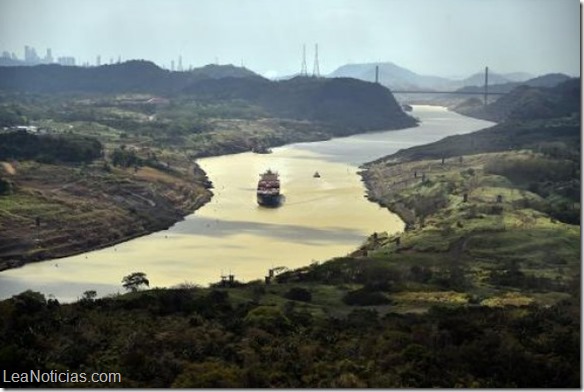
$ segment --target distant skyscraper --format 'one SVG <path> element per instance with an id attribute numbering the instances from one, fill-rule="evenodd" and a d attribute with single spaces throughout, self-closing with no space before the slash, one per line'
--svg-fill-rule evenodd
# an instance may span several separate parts
<path id="1" fill-rule="evenodd" d="M 27 65 L 32 65 L 39 64 L 41 59 L 39 57 L 36 52 L 35 48 L 25 45 L 25 58 L 24 60 Z"/>
<path id="2" fill-rule="evenodd" d="M 182 56 L 179 56 L 178 63 L 178 71 L 182 72 L 183 70 L 182 60 Z"/>
<path id="3" fill-rule="evenodd" d="M 118 62 L 118 64 L 121 63 L 121 56 L 118 56 L 117 64 Z"/>
<path id="4" fill-rule="evenodd" d="M 96 66 L 101 66 L 101 56 L 99 55 L 97 55 L 96 60 Z"/>
<path id="5" fill-rule="evenodd" d="M 171 71 L 175 71 L 175 64 L 174 60 L 171 60 Z"/>
<path id="6" fill-rule="evenodd" d="M 53 63 L 52 51 L 51 48 L 48 48 L 46 52 L 46 54 L 44 59 L 44 63 L 51 64 L 49 63 Z"/>
<path id="7" fill-rule="evenodd" d="M 75 58 L 72 56 L 63 56 L 58 58 L 58 62 L 60 65 L 67 66 L 75 66 Z"/>

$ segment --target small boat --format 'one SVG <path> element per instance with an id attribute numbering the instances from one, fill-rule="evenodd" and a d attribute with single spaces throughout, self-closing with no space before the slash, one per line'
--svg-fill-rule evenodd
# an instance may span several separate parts
<path id="1" fill-rule="evenodd" d="M 321 176 L 318 171 L 316 171 L 313 176 L 315 178 L 320 178 Z"/>

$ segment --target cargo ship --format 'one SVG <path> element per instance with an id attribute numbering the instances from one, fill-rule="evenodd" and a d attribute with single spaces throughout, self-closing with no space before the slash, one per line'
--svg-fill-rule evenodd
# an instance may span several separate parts
<path id="1" fill-rule="evenodd" d="M 260 174 L 260 179 L 258 183 L 257 190 L 257 203 L 261 206 L 271 207 L 275 207 L 279 206 L 281 201 L 279 174 L 270 170 L 265 171 L 267 172 Z"/>

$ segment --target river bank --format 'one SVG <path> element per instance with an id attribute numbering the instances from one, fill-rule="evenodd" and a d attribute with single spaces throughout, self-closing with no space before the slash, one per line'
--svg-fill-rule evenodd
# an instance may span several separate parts
<path id="1" fill-rule="evenodd" d="M 18 270 L 6 271 L 0 276 L 1 296 L 20 292 L 28 288 L 55 295 L 60 299 L 75 298 L 85 290 L 94 288 L 102 295 L 119 291 L 119 280 L 130 272 L 141 271 L 147 273 L 152 285 L 168 287 L 186 282 L 203 285 L 216 282 L 221 274 L 230 271 L 240 280 L 247 281 L 260 278 L 276 265 L 295 268 L 354 252 L 372 232 L 395 232 L 403 230 L 403 223 L 397 216 L 365 199 L 363 184 L 357 174 L 359 165 L 403 148 L 437 140 L 454 133 L 466 133 L 487 126 L 491 123 L 472 120 L 450 113 L 442 108 L 416 107 L 413 113 L 422 120 L 419 127 L 398 131 L 376 132 L 312 143 L 300 143 L 274 149 L 272 154 L 247 153 L 202 159 L 197 161 L 213 182 L 214 197 L 211 201 L 170 228 L 104 249 L 48 262 L 30 264 Z M 270 168 L 280 171 L 286 202 L 280 209 L 262 209 L 257 206 L 254 190 L 258 174 Z M 316 169 L 322 174 L 320 179 L 312 178 Z M 173 167 L 181 166 L 177 161 L 170 161 Z"/>
<path id="2" fill-rule="evenodd" d="M 10 164 L 12 182 L 16 185 L 11 195 L 0 198 L 0 271 L 23 266 L 28 263 L 70 256 L 111 246 L 170 227 L 211 200 L 211 185 L 203 171 L 196 165 L 191 172 L 163 171 L 148 167 L 134 169 L 110 168 L 105 171 L 100 163 L 82 168 L 26 162 Z"/>
<path id="3" fill-rule="evenodd" d="M 143 160 L 155 154 L 172 170 L 160 170 L 165 166 L 132 168 L 112 168 L 107 160 L 98 160 L 93 164 L 80 167 L 64 165 L 50 165 L 37 162 L 7 162 L 0 166 L 0 175 L 7 177 L 12 185 L 12 194 L 0 198 L 0 271 L 23 266 L 28 263 L 66 257 L 100 249 L 169 228 L 197 210 L 212 198 L 211 185 L 204 171 L 195 163 L 197 159 L 241 153 L 246 151 L 268 149 L 293 143 L 331 140 L 336 134 L 351 135 L 360 131 L 347 129 L 336 131 L 329 125 L 307 121 L 279 119 L 215 119 L 208 123 L 215 131 L 196 135 L 182 141 L 185 146 L 184 151 L 172 148 L 158 148 L 141 135 L 124 135 L 123 146 Z M 119 146 L 119 141 L 113 142 L 111 131 L 92 123 L 74 123 L 78 129 L 105 141 L 110 152 Z M 53 132 L 64 132 L 74 126 L 65 124 L 45 123 Z"/>
<path id="4" fill-rule="evenodd" d="M 577 123 L 566 120 L 564 125 L 557 121 L 543 122 L 509 126 L 504 124 L 468 135 L 454 136 L 438 142 L 407 149 L 364 165 L 360 173 L 366 186 L 369 199 L 399 214 L 409 228 L 396 236 L 373 236 L 351 256 L 356 259 L 385 260 L 389 268 L 400 268 L 403 274 L 412 276 L 417 283 L 416 290 L 403 297 L 393 295 L 394 303 L 404 306 L 411 300 L 420 304 L 429 291 L 448 289 L 466 293 L 468 303 L 492 306 L 522 306 L 533 303 L 551 305 L 568 298 L 579 285 L 580 252 L 579 161 L 580 130 Z M 549 144 L 556 146 L 558 150 L 540 148 Z"/>

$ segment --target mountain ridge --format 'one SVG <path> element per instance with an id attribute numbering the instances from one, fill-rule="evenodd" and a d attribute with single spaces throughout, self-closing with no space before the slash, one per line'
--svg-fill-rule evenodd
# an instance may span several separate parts
<path id="1" fill-rule="evenodd" d="M 367 81 L 375 81 L 375 67 L 379 65 L 379 82 L 393 90 L 455 90 L 470 91 L 482 87 L 484 83 L 484 72 L 478 72 L 464 78 L 452 78 L 430 75 L 422 75 L 391 62 L 373 62 L 371 63 L 351 63 L 340 66 L 328 75 L 328 77 L 351 77 Z M 561 79 L 556 84 L 569 78 L 569 76 L 557 73 L 535 76 L 526 72 L 497 73 L 490 71 L 489 76 L 489 82 L 490 86 L 510 85 L 503 88 L 505 93 L 519 85 L 535 79 L 544 78 L 548 75 L 558 75 Z"/>

